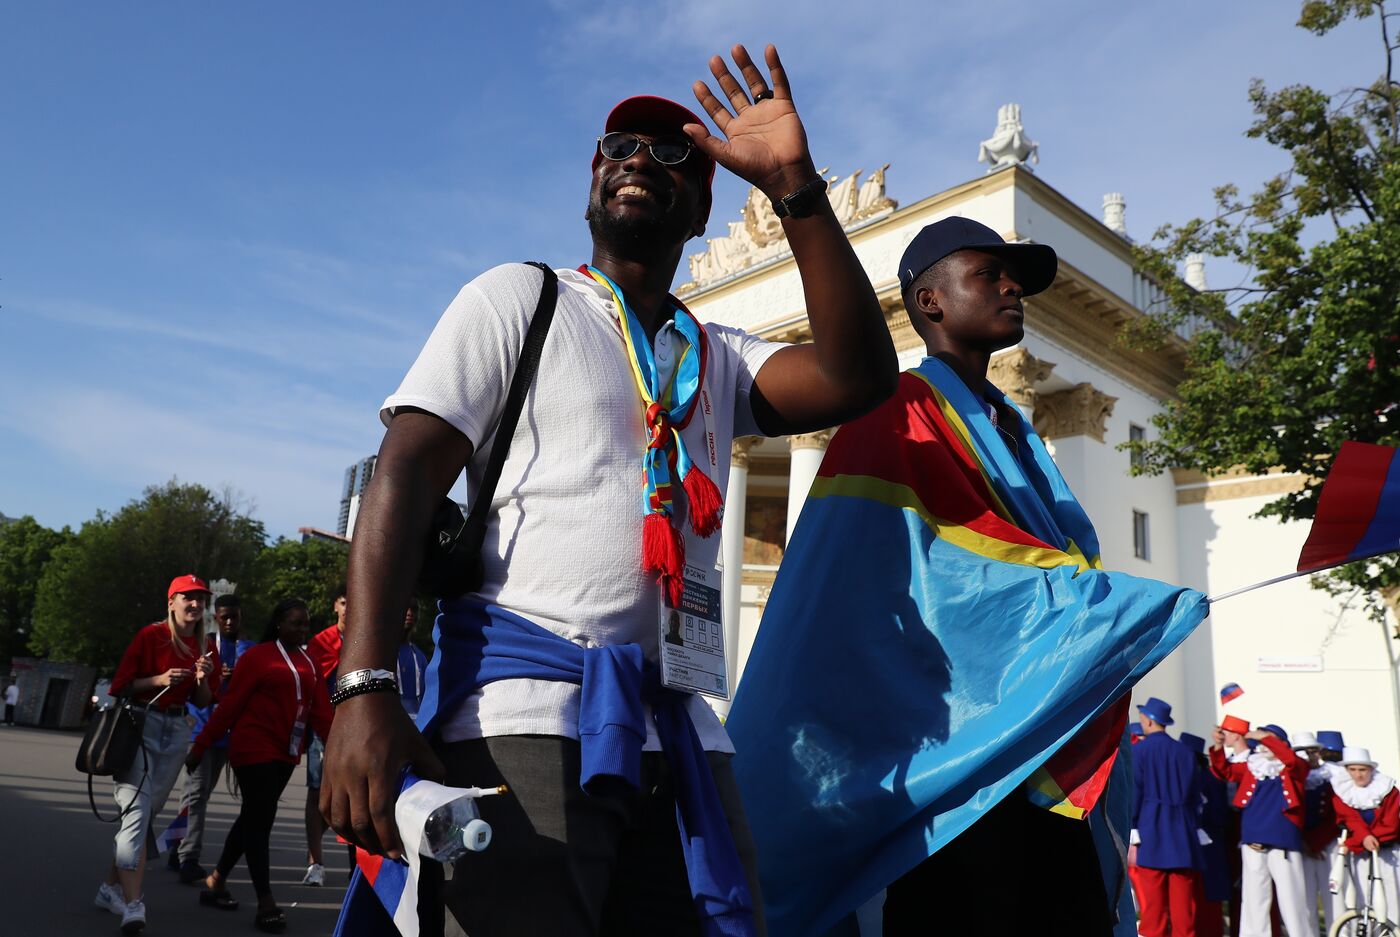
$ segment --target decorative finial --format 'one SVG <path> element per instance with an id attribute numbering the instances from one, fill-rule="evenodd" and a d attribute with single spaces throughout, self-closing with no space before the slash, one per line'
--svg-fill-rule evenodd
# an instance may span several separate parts
<path id="1" fill-rule="evenodd" d="M 1197 291 L 1205 291 L 1209 289 L 1205 271 L 1205 256 L 1200 253 L 1191 253 L 1184 258 L 1185 274 L 1184 279 L 1187 284 Z"/>
<path id="2" fill-rule="evenodd" d="M 990 163 L 988 174 L 1013 166 L 1019 166 L 1030 171 L 1027 162 L 1038 163 L 1038 144 L 1026 136 L 1021 122 L 1019 104 L 1012 103 L 1001 106 L 998 111 L 998 122 L 993 137 L 980 143 L 978 161 Z"/>
<path id="3" fill-rule="evenodd" d="M 1125 219 L 1126 202 L 1122 193 L 1113 192 L 1103 195 L 1103 215 L 1102 222 L 1107 227 L 1124 238 L 1128 237 Z"/>

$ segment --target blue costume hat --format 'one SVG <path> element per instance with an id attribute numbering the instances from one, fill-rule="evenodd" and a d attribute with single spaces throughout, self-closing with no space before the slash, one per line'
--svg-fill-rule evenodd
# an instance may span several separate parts
<path id="1" fill-rule="evenodd" d="M 1267 724 L 1259 727 L 1263 730 L 1270 732 L 1279 738 L 1285 743 L 1289 743 L 1289 738 L 1285 730 L 1276 724 Z"/>
<path id="2" fill-rule="evenodd" d="M 1148 699 L 1146 703 L 1136 706 L 1137 710 L 1163 726 L 1171 726 L 1174 721 L 1171 716 L 1171 705 L 1157 698 L 1153 697 Z"/>
<path id="3" fill-rule="evenodd" d="M 1328 730 L 1317 732 L 1317 740 L 1319 745 L 1323 748 L 1340 752 L 1345 748 L 1342 732 Z"/>
<path id="4" fill-rule="evenodd" d="M 1191 733 L 1183 732 L 1179 734 L 1179 741 L 1195 754 L 1203 754 L 1206 749 L 1206 741 L 1204 738 Z"/>

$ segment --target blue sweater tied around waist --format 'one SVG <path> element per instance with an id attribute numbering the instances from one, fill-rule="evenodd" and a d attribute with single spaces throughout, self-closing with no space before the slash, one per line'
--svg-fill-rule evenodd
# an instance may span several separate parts
<path id="1" fill-rule="evenodd" d="M 658 737 L 675 781 L 677 821 L 694 905 L 706 935 L 745 937 L 754 933 L 752 898 L 703 748 L 685 707 L 690 695 L 663 688 L 656 665 L 646 661 L 638 644 L 584 648 L 500 607 L 469 597 L 441 603 L 434 636 L 436 649 L 425 678 L 425 692 L 417 719 L 418 729 L 431 739 L 442 717 L 452 714 L 476 689 L 498 680 L 523 679 L 562 681 L 579 685 L 582 693 L 579 715 L 582 790 L 591 794 L 639 787 L 642 750 L 646 740 L 645 704 L 651 704 Z"/>

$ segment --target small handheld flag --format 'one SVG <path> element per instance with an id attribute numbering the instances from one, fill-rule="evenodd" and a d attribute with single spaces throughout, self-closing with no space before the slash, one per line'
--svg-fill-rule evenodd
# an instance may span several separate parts
<path id="1" fill-rule="evenodd" d="M 184 807 L 160 836 L 157 841 L 157 845 L 162 852 L 170 851 L 181 842 L 187 833 L 188 829 L 188 807 Z"/>
<path id="2" fill-rule="evenodd" d="M 1221 688 L 1220 693 L 1220 698 L 1222 705 L 1227 703 L 1243 695 L 1245 693 L 1237 683 L 1228 683 Z"/>

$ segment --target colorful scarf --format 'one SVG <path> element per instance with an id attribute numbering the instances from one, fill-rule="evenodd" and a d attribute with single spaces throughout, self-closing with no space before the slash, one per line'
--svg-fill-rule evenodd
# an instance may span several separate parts
<path id="1" fill-rule="evenodd" d="M 671 296 L 675 330 L 685 341 L 673 372 L 664 383 L 659 373 L 652 344 L 635 313 L 631 309 L 620 287 L 595 267 L 585 265 L 579 269 L 611 292 L 632 373 L 641 399 L 648 440 L 643 456 L 644 481 L 643 494 L 642 566 L 645 571 L 657 573 L 669 604 L 678 606 L 681 598 L 685 555 L 684 537 L 672 522 L 674 512 L 672 477 L 680 478 L 688 503 L 691 528 L 701 537 L 709 537 L 720 527 L 723 499 L 715 483 L 692 462 L 681 433 L 700 406 L 708 360 L 707 336 L 704 327 L 685 306 Z"/>

